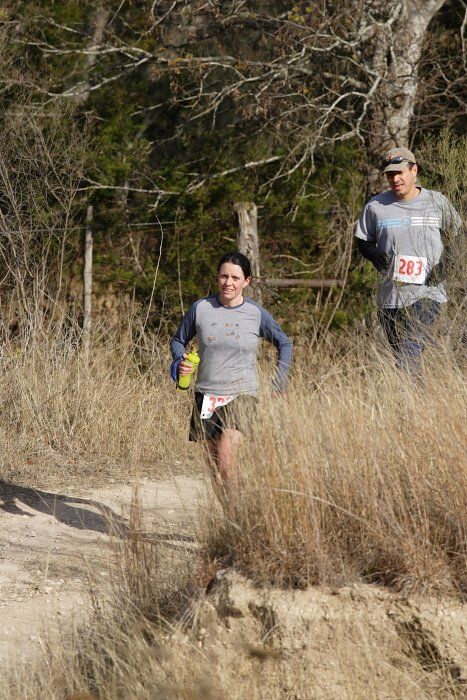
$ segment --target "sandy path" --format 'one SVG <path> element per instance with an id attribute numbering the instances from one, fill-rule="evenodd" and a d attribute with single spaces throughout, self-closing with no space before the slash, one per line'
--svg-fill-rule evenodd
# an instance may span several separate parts
<path id="1" fill-rule="evenodd" d="M 45 626 L 49 629 L 65 627 L 59 623 L 66 618 L 68 631 L 77 622 L 82 622 L 86 614 L 88 602 L 84 592 L 90 566 L 95 576 L 106 576 L 110 545 L 109 527 L 121 532 L 127 527 L 130 507 L 134 490 L 131 484 L 93 490 L 85 495 L 60 492 L 56 493 L 30 489 L 0 482 L 0 668 L 6 668 L 12 661 L 25 660 L 42 646 Z M 139 482 L 139 495 L 143 508 L 145 529 L 158 534 L 162 543 L 169 547 L 185 546 L 191 541 L 190 531 L 197 505 L 205 487 L 203 480 L 187 477 L 175 477 L 172 479 L 158 482 L 146 480 Z"/>

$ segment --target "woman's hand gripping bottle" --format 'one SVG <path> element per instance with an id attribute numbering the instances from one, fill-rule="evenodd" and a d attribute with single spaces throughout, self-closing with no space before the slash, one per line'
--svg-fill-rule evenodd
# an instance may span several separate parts
<path id="1" fill-rule="evenodd" d="M 178 375 L 177 388 L 181 390 L 186 390 L 189 388 L 193 374 L 196 368 L 200 362 L 200 358 L 197 352 L 190 352 L 187 356 L 183 361 L 184 363 L 188 363 L 192 365 L 192 371 L 188 374 Z"/>

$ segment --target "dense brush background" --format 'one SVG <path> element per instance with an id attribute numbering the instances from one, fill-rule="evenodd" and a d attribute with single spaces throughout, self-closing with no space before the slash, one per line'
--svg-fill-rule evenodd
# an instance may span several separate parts
<path id="1" fill-rule="evenodd" d="M 2 89 L 0 153 L 2 310 L 9 332 L 19 334 L 27 323 L 53 322 L 70 335 L 82 312 L 82 237 L 87 205 L 93 204 L 94 264 L 94 314 L 104 314 L 107 324 L 122 325 L 132 315 L 130 332 L 138 334 L 138 317 L 154 332 L 172 330 L 182 310 L 214 287 L 213 272 L 219 253 L 235 248 L 238 225 L 232 206 L 235 201 L 254 201 L 258 205 L 262 272 L 265 277 L 314 278 L 345 278 L 345 290 L 266 289 L 264 301 L 290 333 L 316 338 L 319 329 L 353 327 L 371 316 L 374 269 L 352 251 L 354 223 L 369 191 L 368 169 L 379 166 L 382 148 L 370 154 L 368 148 L 377 126 L 378 101 L 366 112 L 357 94 L 372 86 L 364 66 L 372 62 L 372 37 L 352 54 L 345 47 L 332 53 L 313 51 L 313 37 L 329 33 L 358 44 L 358 25 L 388 22 L 398 3 L 343 3 L 317 3 L 312 12 L 308 2 L 243 3 L 231 0 L 225 3 L 81 2 L 36 0 L 32 2 L 3 2 L 0 9 Z M 419 76 L 408 140 L 421 159 L 424 183 L 454 195 L 436 150 L 422 151 L 430 132 L 435 137 L 449 124 L 453 138 L 465 131 L 465 50 L 462 3 L 446 0 L 427 27 L 418 68 Z M 305 46 L 310 52 L 302 72 L 268 84 L 268 70 Z M 314 104 L 350 90 L 334 121 L 326 122 Z M 200 56 L 219 56 L 219 66 L 205 69 L 195 63 Z M 237 88 L 231 84 L 236 77 L 254 81 Z M 244 169 L 246 163 L 264 163 Z M 357 121 L 360 131 L 351 135 Z"/>

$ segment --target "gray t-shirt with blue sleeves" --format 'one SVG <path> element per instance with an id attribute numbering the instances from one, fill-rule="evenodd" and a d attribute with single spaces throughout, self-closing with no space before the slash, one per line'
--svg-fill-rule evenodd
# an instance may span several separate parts
<path id="1" fill-rule="evenodd" d="M 420 188 L 419 195 L 408 201 L 398 200 L 392 191 L 386 191 L 375 196 L 364 207 L 355 232 L 356 237 L 376 244 L 377 248 L 388 255 L 390 262 L 388 272 L 378 274 L 377 303 L 379 307 L 399 308 L 410 305 L 420 299 L 426 298 L 441 302 L 448 301 L 444 285 L 408 284 L 393 281 L 395 256 L 414 256 L 427 259 L 427 271 L 439 262 L 443 249 L 443 235 L 455 233 L 461 228 L 462 222 L 457 212 L 447 198 L 439 192 Z"/>
<path id="2" fill-rule="evenodd" d="M 256 358 L 260 337 L 264 338 L 273 344 L 278 349 L 278 360 L 275 378 L 275 386 L 280 389 L 284 388 L 292 356 L 292 343 L 269 312 L 249 298 L 245 298 L 241 305 L 233 307 L 222 306 L 217 296 L 211 296 L 195 301 L 185 315 L 171 343 L 172 356 L 175 361 L 182 356 L 190 340 L 197 336 L 200 360 L 196 378 L 195 390 L 205 394 L 217 396 L 243 394 L 258 395 L 258 377 L 256 367 Z"/>

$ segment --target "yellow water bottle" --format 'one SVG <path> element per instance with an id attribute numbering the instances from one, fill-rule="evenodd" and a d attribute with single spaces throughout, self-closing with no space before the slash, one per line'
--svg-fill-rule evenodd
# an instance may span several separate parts
<path id="1" fill-rule="evenodd" d="M 192 376 L 196 368 L 200 362 L 200 358 L 197 352 L 192 351 L 188 354 L 184 361 L 189 362 L 192 366 L 192 370 L 189 374 L 183 375 L 178 375 L 177 387 L 181 390 L 187 390 L 190 385 Z"/>

